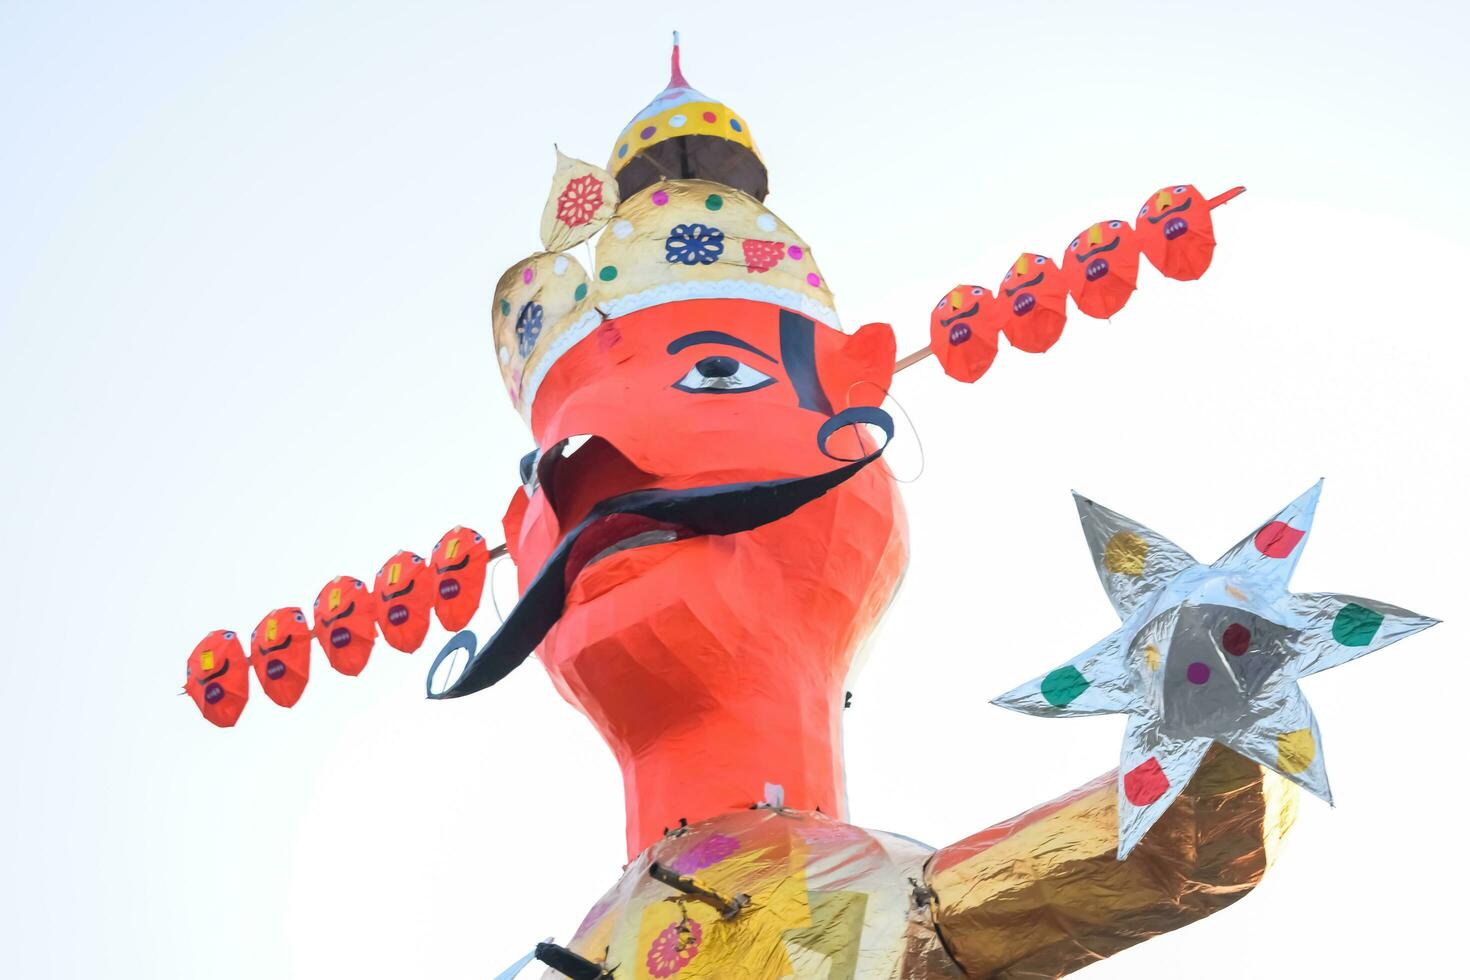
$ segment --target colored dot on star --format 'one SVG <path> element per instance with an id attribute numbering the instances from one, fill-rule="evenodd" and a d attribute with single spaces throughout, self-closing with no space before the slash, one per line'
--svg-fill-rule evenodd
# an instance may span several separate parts
<path id="1" fill-rule="evenodd" d="M 510 305 L 506 299 L 502 299 L 499 304 L 500 308 L 500 312 L 502 316 L 508 316 L 510 312 Z"/>
<path id="2" fill-rule="evenodd" d="M 656 206 L 663 206 L 667 204 L 669 199 L 668 193 L 663 190 L 657 190 L 651 196 L 651 201 Z"/>
<path id="3" fill-rule="evenodd" d="M 575 288 L 574 295 L 575 300 L 580 301 L 586 297 L 588 291 L 588 287 L 586 283 L 581 283 Z"/>
<path id="4" fill-rule="evenodd" d="M 1189 682 L 1196 685 L 1202 685 L 1208 682 L 1211 675 L 1211 670 L 1209 666 L 1202 662 L 1197 661 L 1190 664 L 1187 669 L 1186 675 Z"/>
<path id="5" fill-rule="evenodd" d="M 1073 666 L 1069 665 L 1050 672 L 1041 682 L 1040 689 L 1043 696 L 1052 706 L 1064 707 L 1072 702 L 1090 686 L 1090 682 Z"/>
<path id="6" fill-rule="evenodd" d="M 653 136 L 656 131 L 656 127 L 652 126 L 647 126 L 640 131 L 640 138 L 646 140 Z"/>
<path id="7" fill-rule="evenodd" d="M 723 198 L 717 194 L 710 194 L 705 201 L 706 208 L 711 211 L 719 211 L 723 206 Z"/>
<path id="8" fill-rule="evenodd" d="M 702 115 L 703 120 L 707 123 L 713 123 L 717 121 L 717 117 L 715 113 L 711 111 L 705 111 Z"/>
<path id="9" fill-rule="evenodd" d="M 1149 545 L 1141 536 L 1129 531 L 1120 531 L 1112 536 L 1105 545 L 1103 556 L 1104 566 L 1108 571 L 1133 577 L 1138 577 L 1143 573 Z"/>
<path id="10" fill-rule="evenodd" d="M 1149 669 L 1155 671 L 1159 669 L 1161 662 L 1161 654 L 1157 646 L 1153 644 L 1148 644 L 1145 649 L 1145 660 Z"/>
<path id="11" fill-rule="evenodd" d="M 599 277 L 602 281 L 607 282 L 613 281 L 618 276 L 618 270 L 613 266 L 609 265 L 602 268 L 599 272 Z"/>
<path id="12" fill-rule="evenodd" d="M 1332 633 L 1335 640 L 1344 646 L 1355 647 L 1367 646 L 1371 644 L 1383 622 L 1384 618 L 1382 614 L 1356 603 L 1348 603 L 1341 608 L 1334 619 L 1332 627 Z"/>
<path id="13" fill-rule="evenodd" d="M 1249 648 L 1251 637 L 1249 629 L 1238 623 L 1232 623 L 1226 629 L 1222 635 L 1221 643 L 1224 650 L 1234 656 L 1242 656 Z"/>
<path id="14" fill-rule="evenodd" d="M 1306 771 L 1312 765 L 1317 753 L 1317 745 L 1310 729 L 1305 728 L 1277 735 L 1278 767 L 1281 771 L 1294 774 Z"/>
<path id="15" fill-rule="evenodd" d="M 1255 546 L 1260 553 L 1267 557 L 1280 559 L 1288 557 L 1305 535 L 1305 532 L 1280 521 L 1273 521 L 1261 528 L 1257 533 L 1254 539 Z"/>
<path id="16" fill-rule="evenodd" d="M 1169 781 L 1156 758 L 1152 757 L 1124 775 L 1124 791 L 1128 800 L 1136 806 L 1146 806 L 1160 799 L 1167 791 L 1170 785 Z"/>

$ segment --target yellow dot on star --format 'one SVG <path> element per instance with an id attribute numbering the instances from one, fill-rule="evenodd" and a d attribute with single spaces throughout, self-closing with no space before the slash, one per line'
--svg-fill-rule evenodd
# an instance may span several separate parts
<path id="1" fill-rule="evenodd" d="M 1108 571 L 1135 577 L 1142 575 L 1148 548 L 1147 542 L 1138 535 L 1128 531 L 1122 531 L 1113 535 L 1106 544 L 1103 557 L 1105 567 Z"/>
<path id="2" fill-rule="evenodd" d="M 1145 656 L 1147 665 L 1150 670 L 1157 671 L 1159 668 L 1161 660 L 1161 655 L 1157 646 L 1153 644 L 1148 644 L 1145 649 Z"/>
<path id="3" fill-rule="evenodd" d="M 1282 734 L 1277 736 L 1278 768 L 1285 773 L 1301 773 L 1308 769 L 1316 758 L 1317 746 L 1310 729 L 1304 728 Z"/>

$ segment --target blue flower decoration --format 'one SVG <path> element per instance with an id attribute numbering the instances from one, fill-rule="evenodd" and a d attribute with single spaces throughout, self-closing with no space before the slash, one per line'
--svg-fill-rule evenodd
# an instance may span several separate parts
<path id="1" fill-rule="evenodd" d="M 707 265 L 715 263 L 724 251 L 724 233 L 717 228 L 698 223 L 678 225 L 671 229 L 665 241 L 666 261 L 670 263 L 681 263 L 687 265 Z"/>
<path id="2" fill-rule="evenodd" d="M 531 302 L 522 306 L 516 322 L 515 329 L 519 354 L 524 358 L 528 356 L 536 344 L 543 325 L 543 309 L 541 305 Z"/>

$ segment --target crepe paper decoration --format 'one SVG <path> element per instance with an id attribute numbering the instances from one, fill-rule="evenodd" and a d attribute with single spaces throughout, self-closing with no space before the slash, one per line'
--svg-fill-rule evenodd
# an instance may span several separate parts
<path id="1" fill-rule="evenodd" d="M 930 314 L 931 350 L 936 353 L 946 374 L 961 381 L 972 382 L 985 374 L 996 356 L 1001 323 L 1007 315 L 999 300 L 985 287 L 961 284 L 948 291 Z"/>
<path id="2" fill-rule="evenodd" d="M 1087 316 L 1103 319 L 1109 318 L 1122 309 L 1135 290 L 1140 262 L 1140 244 L 1131 226 L 1119 219 L 1094 224 L 1074 238 L 1063 256 L 1062 273 L 1069 294 L 1079 310 Z"/>
<path id="3" fill-rule="evenodd" d="M 472 529 L 458 525 L 439 539 L 431 555 L 430 562 L 433 575 L 433 607 L 439 621 L 447 630 L 456 631 L 466 628 L 478 609 L 485 585 L 490 552 L 483 537 Z"/>
<path id="4" fill-rule="evenodd" d="M 313 604 L 314 633 L 318 642 L 334 669 L 341 673 L 353 676 L 359 674 L 366 664 L 376 639 L 374 595 L 362 581 L 351 576 L 340 576 L 325 584 Z"/>
<path id="5" fill-rule="evenodd" d="M 1160 273 L 1178 281 L 1199 279 L 1210 265 L 1216 243 L 1213 233 L 1211 211 L 1242 193 L 1244 187 L 1236 187 L 1212 199 L 1207 199 L 1191 184 L 1182 184 L 1164 188 L 1149 197 L 1140 209 L 1137 224 L 1138 237 L 1143 253 Z"/>
<path id="6" fill-rule="evenodd" d="M 608 172 L 587 162 L 568 157 L 556 149 L 557 164 L 549 196 L 541 218 L 540 234 L 543 245 L 548 252 L 562 252 L 584 241 L 605 226 L 620 201 L 616 180 Z"/>
<path id="7" fill-rule="evenodd" d="M 279 706 L 290 708 L 300 699 L 309 678 L 312 631 L 302 610 L 296 607 L 284 607 L 268 613 L 251 633 L 251 661 L 257 678 L 267 696 Z"/>
<path id="8" fill-rule="evenodd" d="M 1381 602 L 1330 593 L 1292 594 L 1285 588 L 1304 547 L 1322 484 L 1318 483 L 1207 567 L 1158 533 L 1080 496 L 1076 503 L 1100 579 L 1124 625 L 1067 663 L 997 698 L 994 703 L 1026 713 L 1057 717 L 1120 713 L 1129 716 L 1118 775 L 1119 861 L 1127 855 L 1182 791 L 1214 742 L 1280 774 L 1328 802 L 1331 798 L 1317 723 L 1297 684 L 1299 679 L 1359 657 L 1433 625 L 1437 621 Z"/>
<path id="9" fill-rule="evenodd" d="M 245 654 L 234 631 L 216 630 L 206 635 L 195 647 L 188 658 L 184 689 L 207 720 L 218 727 L 232 727 L 245 709 L 249 694 L 249 673 Z"/>
<path id="10" fill-rule="evenodd" d="M 1058 340 L 1066 324 L 1068 295 L 1084 315 L 1107 319 L 1122 310 L 1135 291 L 1142 253 L 1167 277 L 1184 280 L 1199 278 L 1209 266 L 1215 243 L 1209 211 L 1245 192 L 1240 186 L 1206 201 L 1191 184 L 1168 187 L 1151 196 L 1140 212 L 1136 227 L 1117 219 L 1094 223 L 1073 239 L 1065 251 L 1060 267 L 1044 255 L 1024 252 L 1006 274 L 995 295 L 994 324 L 983 286 L 959 286 L 945 294 L 930 313 L 930 345 L 901 359 L 895 367 L 899 371 L 935 353 L 947 375 L 971 383 L 986 373 L 994 359 L 997 332 L 1003 333 L 1011 346 L 1034 354 L 1046 351 Z M 971 306 L 953 307 L 955 292 L 982 290 L 975 314 L 956 316 Z"/>

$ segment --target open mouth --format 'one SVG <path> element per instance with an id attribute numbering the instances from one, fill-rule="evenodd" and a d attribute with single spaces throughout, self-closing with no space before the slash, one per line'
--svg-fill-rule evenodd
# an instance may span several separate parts
<path id="1" fill-rule="evenodd" d="M 1096 258 L 1087 264 L 1085 271 L 1085 278 L 1090 282 L 1096 281 L 1106 276 L 1111 268 L 1105 258 Z"/>
<path id="2" fill-rule="evenodd" d="M 1023 316 L 1029 313 L 1035 307 L 1036 301 L 1035 296 L 1030 293 L 1023 293 L 1014 299 L 1013 304 L 1013 313 L 1018 316 Z"/>
<path id="3" fill-rule="evenodd" d="M 823 451 L 830 436 L 850 424 L 872 424 L 884 429 L 884 444 L 862 457 L 809 476 L 681 489 L 650 488 L 629 490 L 610 496 L 573 485 L 560 463 L 538 471 L 563 528 L 570 526 L 493 637 L 470 657 L 462 672 L 437 692 L 433 682 L 441 662 L 459 650 L 473 650 L 478 643 L 471 631 L 461 631 L 443 648 L 431 666 L 426 685 L 430 699 L 459 698 L 495 684 L 526 660 L 562 616 L 571 585 L 586 567 L 625 551 L 700 536 L 737 534 L 775 522 L 830 491 L 879 458 L 893 430 L 891 417 L 877 408 L 853 407 L 828 418 L 816 432 Z M 619 459 L 626 468 L 620 478 L 647 477 L 605 440 L 590 439 L 571 462 L 597 442 L 605 449 L 596 456 L 616 467 Z M 596 502 L 581 507 L 590 492 Z M 606 474 L 595 483 L 607 487 Z"/>
<path id="4" fill-rule="evenodd" d="M 637 548 L 666 543 L 695 536 L 695 532 L 687 528 L 631 513 L 614 513 L 597 519 L 585 528 L 578 537 L 569 555 L 564 574 L 565 585 L 569 589 L 583 569 L 616 554 Z"/>
<path id="5" fill-rule="evenodd" d="M 204 700 L 209 704 L 214 704 L 220 701 L 224 695 L 224 691 L 221 685 L 217 682 L 212 682 L 206 686 L 204 693 Z"/>
<path id="6" fill-rule="evenodd" d="M 438 588 L 438 593 L 440 597 L 447 600 L 455 598 L 461 593 L 461 586 L 457 579 L 451 578 L 447 578 L 440 581 Z"/>
<path id="7" fill-rule="evenodd" d="M 330 635 L 330 641 L 334 648 L 342 648 L 347 646 L 351 642 L 352 636 L 351 631 L 345 627 L 338 627 L 333 629 Z"/>
<path id="8" fill-rule="evenodd" d="M 1176 239 L 1184 234 L 1188 231 L 1189 226 L 1186 220 L 1178 217 L 1173 217 L 1164 226 L 1163 233 L 1166 240 L 1172 240 Z"/>
<path id="9" fill-rule="evenodd" d="M 267 662 L 265 672 L 268 678 L 272 680 L 280 680 L 286 673 L 286 665 L 279 659 L 273 658 Z"/>
<path id="10" fill-rule="evenodd" d="M 948 336 L 951 345 L 958 345 L 966 342 L 971 339 L 972 333 L 970 328 L 967 324 L 959 323 L 950 328 Z"/>
<path id="11" fill-rule="evenodd" d="M 389 608 L 386 618 L 390 625 L 397 626 L 403 625 L 408 620 L 410 615 L 407 607 L 402 604 L 395 604 Z"/>

